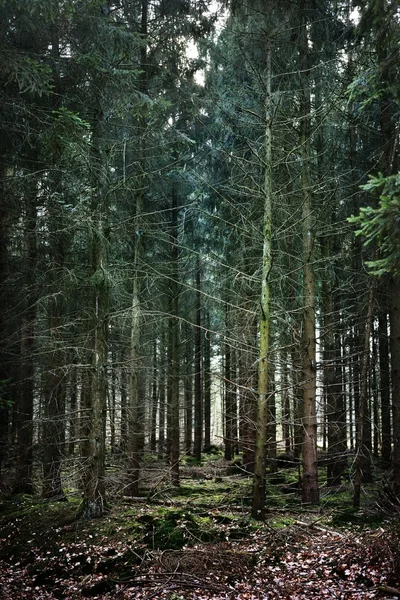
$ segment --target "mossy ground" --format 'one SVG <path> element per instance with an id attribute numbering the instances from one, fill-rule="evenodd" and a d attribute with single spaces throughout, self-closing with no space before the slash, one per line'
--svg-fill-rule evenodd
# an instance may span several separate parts
<path id="1" fill-rule="evenodd" d="M 103 518 L 88 522 L 77 519 L 80 500 L 76 493 L 69 494 L 67 502 L 48 502 L 36 497 L 20 496 L 0 500 L 0 527 L 2 542 L 0 557 L 30 555 L 33 548 L 58 549 L 61 544 L 76 543 L 89 539 L 99 543 L 124 541 L 136 549 L 180 549 L 202 543 L 218 543 L 228 539 L 244 538 L 261 525 L 250 518 L 250 511 L 252 484 L 250 477 L 243 474 L 232 474 L 232 466 L 217 455 L 207 457 L 201 465 L 191 465 L 188 457 L 183 461 L 181 485 L 173 488 L 168 481 L 168 469 L 164 463 L 151 456 L 147 457 L 143 467 L 150 469 L 145 478 L 146 483 L 142 490 L 142 498 L 137 501 L 122 497 L 120 492 L 109 498 L 109 509 Z M 267 475 L 267 520 L 270 526 L 281 529 L 289 526 L 305 512 L 311 512 L 319 522 L 339 527 L 360 526 L 368 522 L 369 526 L 377 526 L 382 522 L 375 516 L 367 518 L 361 511 L 352 508 L 352 490 L 350 482 L 329 490 L 323 482 L 321 489 L 321 506 L 316 508 L 302 507 L 298 485 L 298 474 L 296 468 L 283 470 Z M 372 500 L 376 489 L 376 484 L 363 489 L 365 505 Z M 159 477 L 159 469 L 167 471 L 164 477 Z"/>

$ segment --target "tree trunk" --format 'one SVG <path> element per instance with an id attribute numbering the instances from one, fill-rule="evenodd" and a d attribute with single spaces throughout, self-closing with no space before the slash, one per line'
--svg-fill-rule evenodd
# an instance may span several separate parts
<path id="1" fill-rule="evenodd" d="M 390 384 L 389 369 L 389 351 L 388 328 L 386 306 L 386 302 L 379 314 L 378 337 L 379 361 L 380 383 L 381 413 L 381 434 L 382 442 L 381 453 L 382 463 L 385 468 L 390 467 L 392 445 L 391 424 Z"/>
<path id="2" fill-rule="evenodd" d="M 61 192 L 59 177 L 56 177 L 54 198 L 50 197 L 48 207 L 49 218 L 50 254 L 48 315 L 49 341 L 46 370 L 44 374 L 44 381 L 43 460 L 43 497 L 65 499 L 61 483 L 61 465 L 63 450 L 63 442 L 65 427 L 65 378 L 63 370 L 65 362 L 65 356 L 64 341 L 62 336 L 63 328 L 63 316 L 65 312 L 65 293 L 61 286 L 66 252 L 68 244 L 64 231 L 64 222 L 62 210 L 57 201 L 58 196 Z M 54 289 L 61 289 L 61 293 L 54 294 Z"/>
<path id="3" fill-rule="evenodd" d="M 400 495 L 400 279 L 397 277 L 393 277 L 390 282 L 389 287 L 389 307 L 390 329 L 391 378 L 392 403 L 393 417 L 393 459 L 394 485 L 396 493 Z"/>
<path id="4" fill-rule="evenodd" d="M 170 445 L 171 481 L 174 486 L 180 486 L 180 471 L 179 467 L 180 451 L 180 406 L 179 383 L 180 342 L 179 333 L 179 272 L 178 225 L 178 197 L 175 181 L 172 185 L 171 228 L 171 272 L 170 295 L 170 311 L 169 322 L 170 328 L 169 353 L 170 361 L 169 359 L 168 387 L 170 391 L 170 429 L 169 433 Z"/>
<path id="5" fill-rule="evenodd" d="M 244 470 L 249 473 L 254 473 L 255 445 L 256 432 L 257 404 L 256 397 L 254 391 L 257 385 L 256 381 L 257 373 L 255 366 L 256 362 L 255 358 L 249 350 L 240 353 L 239 362 L 239 434 L 242 452 L 243 466 Z M 253 347 L 256 348 L 257 342 L 256 343 L 257 334 L 256 330 L 257 324 L 253 321 L 251 324 L 250 329 L 245 336 L 245 346 L 249 349 Z"/>
<path id="6" fill-rule="evenodd" d="M 355 464 L 353 504 L 354 508 L 360 508 L 361 492 L 361 484 L 365 477 L 365 473 L 369 471 L 370 459 L 370 452 L 365 437 L 368 430 L 364 425 L 368 415 L 368 371 L 370 359 L 370 343 L 374 304 L 374 288 L 371 288 L 369 295 L 367 315 L 364 332 L 364 344 L 362 356 L 360 379 L 359 416 L 359 422 L 357 432 L 357 440 Z"/>
<path id="7" fill-rule="evenodd" d="M 157 359 L 157 341 L 155 340 L 153 344 L 153 370 L 151 386 L 151 396 L 152 400 L 151 405 L 151 419 L 150 442 L 150 449 L 152 453 L 156 453 L 156 436 L 157 422 L 158 404 L 157 381 L 158 364 Z"/>
<path id="8" fill-rule="evenodd" d="M 0 480 L 2 477 L 2 472 L 3 464 L 8 452 L 9 442 L 9 425 L 11 413 L 9 409 L 11 398 L 10 384 L 12 380 L 12 372 L 10 359 L 7 341 L 9 338 L 7 311 L 10 301 L 7 294 L 5 285 L 8 275 L 8 246 L 7 248 L 8 229 L 6 222 L 8 210 L 6 199 L 8 198 L 7 179 L 8 169 L 4 166 L 0 168 L 0 303 L 2 307 L 0 315 L 0 392 L 2 401 L 0 408 Z"/>
<path id="9" fill-rule="evenodd" d="M 276 397 L 275 374 L 274 367 L 270 361 L 269 368 L 269 386 L 268 409 L 268 420 L 267 439 L 268 449 L 267 451 L 269 468 L 271 473 L 276 472 L 277 468 L 277 443 L 276 436 L 277 438 L 276 415 Z"/>
<path id="10" fill-rule="evenodd" d="M 256 519 L 264 519 L 265 515 L 266 483 L 266 464 L 268 413 L 268 377 L 270 310 L 270 288 L 269 277 L 272 265 L 271 244 L 272 230 L 272 103 L 271 82 L 272 78 L 271 41 L 269 36 L 266 41 L 266 65 L 265 84 L 266 88 L 265 107 L 264 169 L 263 195 L 264 199 L 263 238 L 263 251 L 261 273 L 261 284 L 259 334 L 258 379 L 256 433 L 252 504 L 252 517 Z"/>
<path id="11" fill-rule="evenodd" d="M 300 4 L 299 47 L 300 95 L 300 136 L 301 170 L 303 237 L 303 349 L 302 374 L 303 378 L 303 465 L 302 502 L 315 505 L 319 503 L 317 451 L 316 392 L 316 344 L 315 321 L 315 300 L 316 292 L 314 270 L 314 253 L 315 231 L 312 202 L 312 186 L 310 172 L 311 104 L 309 49 L 309 43 L 307 29 L 307 18 L 308 0 L 301 0 Z"/>
<path id="12" fill-rule="evenodd" d="M 69 435 L 68 440 L 68 455 L 72 457 L 74 455 L 75 449 L 76 437 L 78 414 L 78 405 L 77 401 L 78 397 L 77 392 L 77 368 L 75 364 L 72 364 L 69 380 L 68 392 L 69 394 L 69 405 L 68 418 L 69 422 L 68 427 L 68 431 Z"/>
<path id="13" fill-rule="evenodd" d="M 185 441 L 184 445 L 186 454 L 191 454 L 192 450 L 193 434 L 193 372 L 192 374 L 193 366 L 193 344 L 191 328 L 185 323 L 186 342 L 185 363 L 185 372 L 184 405 L 185 409 L 184 416 L 184 425 L 185 429 L 184 436 Z"/>
<path id="14" fill-rule="evenodd" d="M 120 372 L 120 388 L 121 410 L 120 441 L 120 446 L 123 453 L 126 453 L 128 446 L 128 413 L 127 390 L 127 372 L 124 366 L 122 366 Z"/>
<path id="15" fill-rule="evenodd" d="M 291 438 L 290 425 L 291 421 L 290 408 L 289 387 L 288 370 L 288 353 L 284 352 L 282 355 L 281 389 L 282 403 L 282 416 L 281 421 L 282 433 L 282 437 L 286 454 L 290 454 L 291 450 Z"/>
<path id="16" fill-rule="evenodd" d="M 100 98 L 94 120 L 92 147 L 92 162 L 93 192 L 91 221 L 92 225 L 90 249 L 91 272 L 90 277 L 91 287 L 89 295 L 90 300 L 88 330 L 89 345 L 88 352 L 89 366 L 87 372 L 87 391 L 83 408 L 84 427 L 87 437 L 84 444 L 83 498 L 80 510 L 81 516 L 88 519 L 101 516 L 105 509 L 105 447 L 107 400 L 108 328 L 109 298 L 108 262 L 109 256 L 109 200 L 106 187 L 106 173 L 107 169 L 106 158 L 107 153 L 104 149 L 104 124 L 105 120 Z"/>
<path id="17" fill-rule="evenodd" d="M 225 427 L 224 450 L 224 454 L 225 460 L 229 461 L 233 459 L 234 451 L 234 444 L 233 421 L 234 417 L 233 412 L 233 388 L 231 368 L 231 348 L 229 338 L 231 328 L 230 317 L 230 308 L 227 302 L 225 309 L 225 333 L 226 331 L 225 346 L 224 383 L 225 395 Z"/>
<path id="18" fill-rule="evenodd" d="M 206 314 L 206 325 L 207 331 L 204 340 L 204 414 L 204 451 L 209 453 L 211 446 L 211 338 L 209 313 Z"/>
<path id="19" fill-rule="evenodd" d="M 37 256 L 36 224 L 37 220 L 36 191 L 34 189 L 34 197 L 26 199 L 25 216 L 25 261 L 25 281 L 23 293 L 25 300 L 22 320 L 20 341 L 21 345 L 21 355 L 17 417 L 17 459 L 15 481 L 13 489 L 14 493 L 23 493 L 32 494 L 34 490 L 32 478 L 33 460 L 33 430 L 34 370 L 33 357 L 37 294 L 35 288 L 35 279 Z"/>
<path id="20" fill-rule="evenodd" d="M 138 124 L 139 139 L 138 143 L 139 147 L 138 168 L 138 184 L 136 194 L 134 244 L 133 269 L 134 267 L 132 297 L 130 354 L 129 393 L 129 405 L 128 430 L 129 434 L 128 447 L 128 480 L 127 491 L 130 496 L 138 496 L 144 424 L 142 417 L 144 410 L 143 399 L 140 394 L 141 384 L 141 359 L 140 352 L 142 315 L 141 314 L 141 290 L 142 284 L 141 265 L 143 224 L 142 217 L 144 202 L 144 192 L 146 184 L 146 150 L 144 137 L 147 126 L 147 118 L 144 108 Z M 140 62 L 141 70 L 139 78 L 139 86 L 141 94 L 147 94 L 147 38 L 148 16 L 148 0 L 141 0 L 141 10 L 140 33 L 142 37 L 142 44 L 140 52 Z"/>
<path id="21" fill-rule="evenodd" d="M 161 459 L 165 452 L 165 427 L 166 405 L 165 382 L 165 354 L 166 350 L 165 343 L 165 334 L 162 329 L 160 343 L 160 354 L 159 377 L 159 408 L 158 433 L 159 431 L 158 440 L 158 455 Z"/>
<path id="22" fill-rule="evenodd" d="M 202 347 L 201 340 L 202 336 L 201 325 L 201 270 L 199 255 L 197 253 L 196 266 L 196 305 L 195 309 L 196 317 L 195 340 L 195 358 L 194 397 L 194 456 L 197 462 L 201 463 L 201 457 L 203 437 L 203 401 L 202 378 Z"/>

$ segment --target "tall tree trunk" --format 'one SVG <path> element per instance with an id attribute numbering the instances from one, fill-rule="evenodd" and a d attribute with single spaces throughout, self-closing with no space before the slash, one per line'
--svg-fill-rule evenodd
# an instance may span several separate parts
<path id="1" fill-rule="evenodd" d="M 231 367 L 231 348 L 229 336 L 231 330 L 230 313 L 230 308 L 227 302 L 225 309 L 225 330 L 226 334 L 225 343 L 225 350 L 224 354 L 225 358 L 224 369 L 224 374 L 225 406 L 225 427 L 224 450 L 224 454 L 225 460 L 229 461 L 233 459 L 234 451 L 234 434 L 233 421 L 234 417 L 233 412 L 233 387 Z"/>
<path id="2" fill-rule="evenodd" d="M 72 457 L 74 455 L 75 449 L 78 414 L 78 405 L 77 398 L 78 400 L 77 381 L 77 368 L 75 364 L 72 364 L 69 380 L 68 391 L 69 396 L 68 427 L 69 438 L 68 439 L 68 455 Z"/>
<path id="3" fill-rule="evenodd" d="M 10 385 L 12 378 L 11 373 L 9 351 L 6 350 L 7 345 L 7 338 L 9 338 L 6 313 L 9 302 L 6 291 L 6 283 L 8 275 L 8 257 L 7 238 L 8 228 L 6 224 L 6 219 L 8 211 L 8 207 L 6 201 L 8 194 L 7 177 L 8 171 L 6 167 L 0 167 L 0 302 L 2 309 L 0 312 L 0 376 L 1 388 L 0 392 L 2 400 L 0 408 L 0 479 L 2 476 L 2 470 L 4 461 L 7 455 L 9 443 L 9 431 L 10 413 L 9 406 L 11 398 Z"/>
<path id="4" fill-rule="evenodd" d="M 392 405 L 393 415 L 393 457 L 394 485 L 396 493 L 400 495 L 400 279 L 397 277 L 393 277 L 390 282 L 389 287 L 389 307 L 390 329 L 391 376 Z"/>
<path id="5" fill-rule="evenodd" d="M 126 368 L 122 365 L 120 372 L 120 388 L 121 410 L 120 417 L 121 421 L 120 430 L 120 446 L 123 453 L 126 453 L 128 446 L 128 419 L 129 421 L 128 412 L 127 389 L 127 373 Z"/>
<path id="6" fill-rule="evenodd" d="M 170 327 L 168 388 L 170 392 L 169 408 L 170 412 L 170 429 L 169 433 L 170 445 L 171 479 L 173 486 L 180 486 L 180 471 L 179 467 L 180 451 L 180 406 L 179 383 L 180 342 L 179 329 L 179 266 L 178 229 L 178 213 L 179 209 L 178 198 L 175 181 L 172 186 L 171 225 L 171 272 L 170 295 L 170 310 L 169 323 Z"/>
<path id="7" fill-rule="evenodd" d="M 134 270 L 133 279 L 131 318 L 130 360 L 129 401 L 129 424 L 128 429 L 129 433 L 128 450 L 128 481 L 127 490 L 130 496 L 138 496 L 144 424 L 142 418 L 144 411 L 143 399 L 140 394 L 141 384 L 140 368 L 141 364 L 140 349 L 141 324 L 142 320 L 141 311 L 141 289 L 142 285 L 140 265 L 141 261 L 143 228 L 142 217 L 144 202 L 144 193 L 146 182 L 146 151 L 144 137 L 147 126 L 147 118 L 144 109 L 138 124 L 139 140 L 138 175 L 138 184 L 136 192 L 135 221 L 133 266 Z M 141 70 L 139 80 L 139 87 L 142 94 L 147 94 L 147 39 L 148 17 L 148 0 L 141 0 L 141 13 L 140 32 L 142 39 L 140 55 Z"/>
<path id="8" fill-rule="evenodd" d="M 201 268 L 199 254 L 197 254 L 196 265 L 196 274 L 195 278 L 196 284 L 196 305 L 195 309 L 196 317 L 195 340 L 195 371 L 194 384 L 195 388 L 194 399 L 194 456 L 197 462 L 201 463 L 201 457 L 203 438 L 203 401 L 202 378 L 202 347 L 201 340 L 202 336 L 201 325 Z"/>
<path id="9" fill-rule="evenodd" d="M 357 433 L 357 440 L 355 464 L 353 506 L 359 509 L 361 497 L 361 484 L 365 476 L 365 472 L 369 472 L 370 456 L 370 450 L 366 442 L 365 437 L 368 430 L 364 425 L 368 415 L 368 370 L 370 359 L 370 343 L 374 305 L 374 288 L 371 288 L 369 295 L 367 315 L 364 332 L 364 344 L 362 356 L 360 380 L 359 414 L 358 413 L 359 423 Z"/>
<path id="10" fill-rule="evenodd" d="M 267 36 L 265 62 L 266 66 L 265 81 L 266 96 L 265 101 L 265 127 L 264 150 L 264 180 L 263 185 L 264 207 L 263 230 L 263 251 L 261 273 L 261 284 L 259 334 L 258 379 L 258 389 L 254 470 L 252 500 L 252 517 L 256 519 L 264 519 L 265 515 L 266 483 L 266 464 L 268 413 L 268 377 L 270 310 L 270 288 L 269 277 L 272 265 L 271 245 L 272 231 L 272 95 L 271 85 L 272 75 L 271 39 Z"/>
<path id="11" fill-rule="evenodd" d="M 192 450 L 193 434 L 193 345 L 192 332 L 187 323 L 185 325 L 186 341 L 185 364 L 185 371 L 184 404 L 184 424 L 185 430 L 184 437 L 185 441 L 184 445 L 186 454 L 191 454 Z"/>
<path id="12" fill-rule="evenodd" d="M 83 484 L 83 499 L 80 512 L 83 517 L 89 519 L 103 515 L 105 505 L 105 442 L 107 391 L 107 358 L 108 316 L 109 293 L 107 280 L 108 254 L 107 214 L 106 207 L 102 205 L 102 200 L 105 196 L 104 190 L 99 191 L 98 204 L 95 209 L 97 216 L 94 220 L 92 259 L 92 275 L 93 287 L 90 323 L 91 341 L 90 356 L 91 364 L 87 374 L 88 378 L 87 391 L 83 408 L 87 438 L 85 446 Z"/>
<path id="13" fill-rule="evenodd" d="M 94 119 L 92 149 L 92 170 L 93 184 L 91 245 L 90 250 L 91 282 L 88 331 L 89 346 L 88 350 L 89 364 L 87 375 L 87 390 L 83 407 L 85 432 L 87 436 L 84 445 L 83 499 L 80 510 L 82 516 L 89 519 L 100 516 L 105 512 L 105 448 L 107 397 L 108 331 L 109 291 L 108 269 L 109 249 L 109 200 L 106 187 L 106 153 L 104 149 L 104 125 L 105 119 L 102 107 L 102 99 L 97 99 L 97 109 Z"/>
<path id="14" fill-rule="evenodd" d="M 46 498 L 65 499 L 61 482 L 61 469 L 63 449 L 63 440 L 65 428 L 65 378 L 63 370 L 65 362 L 65 353 L 62 335 L 63 327 L 63 316 L 65 312 L 64 290 L 61 289 L 61 293 L 55 295 L 54 290 L 60 288 L 64 269 L 65 255 L 68 243 L 65 235 L 61 233 L 64 229 L 62 210 L 58 203 L 57 198 L 61 190 L 59 181 L 56 181 L 55 197 L 49 199 L 50 261 L 48 314 L 49 344 L 47 356 L 47 367 L 44 377 L 44 388 L 43 392 L 44 400 L 43 439 L 43 486 L 42 495 Z"/>
<path id="15" fill-rule="evenodd" d="M 284 351 L 282 355 L 281 389 L 282 403 L 282 415 L 281 419 L 282 437 L 286 454 L 290 454 L 291 450 L 291 442 L 290 425 L 291 421 L 290 408 L 289 385 L 288 372 L 288 352 Z"/>
<path id="16" fill-rule="evenodd" d="M 129 424 L 128 429 L 129 433 L 128 444 L 128 480 L 127 491 L 130 496 L 138 496 L 141 456 L 141 440 L 143 424 L 141 417 L 142 410 L 140 404 L 143 400 L 140 396 L 140 383 L 139 379 L 140 361 L 140 342 L 141 322 L 140 289 L 141 285 L 138 262 L 139 262 L 139 251 L 140 235 L 135 235 L 135 242 L 134 271 L 133 287 L 131 333 L 130 348 L 130 371 L 129 394 Z M 139 216 L 143 209 L 141 193 L 137 200 L 137 228 L 139 225 Z"/>
<path id="17" fill-rule="evenodd" d="M 270 361 L 269 368 L 269 386 L 268 409 L 268 420 L 267 439 L 268 449 L 267 453 L 268 455 L 268 461 L 270 472 L 276 472 L 277 468 L 277 433 L 276 414 L 277 410 L 276 403 L 276 396 L 275 373 L 273 364 Z"/>
<path id="18" fill-rule="evenodd" d="M 204 451 L 209 453 L 211 446 L 211 338 L 209 313 L 207 311 L 206 318 L 206 334 L 204 338 L 204 416 Z"/>
<path id="19" fill-rule="evenodd" d="M 159 404 L 158 427 L 159 436 L 158 437 L 158 455 L 161 459 L 165 452 L 165 424 L 166 410 L 165 377 L 165 355 L 166 353 L 165 336 L 164 330 L 162 329 L 160 341 L 160 354 L 159 377 Z"/>
<path id="20" fill-rule="evenodd" d="M 36 227 L 37 220 L 36 189 L 34 195 L 26 199 L 25 212 L 25 265 L 26 271 L 24 279 L 24 295 L 25 299 L 21 330 L 21 356 L 19 386 L 17 422 L 17 458 L 15 480 L 13 489 L 14 493 L 26 493 L 31 494 L 34 490 L 32 477 L 33 459 L 33 434 L 34 368 L 33 360 L 34 338 L 36 319 L 36 303 L 37 299 L 35 278 L 37 258 L 37 250 Z"/>
<path id="21" fill-rule="evenodd" d="M 391 430 L 391 417 L 389 363 L 389 351 L 388 328 L 386 306 L 386 301 L 379 314 L 378 335 L 379 361 L 380 383 L 381 413 L 381 434 L 382 442 L 381 455 L 383 466 L 387 468 L 390 464 L 391 458 L 392 439 Z"/>
<path id="22" fill-rule="evenodd" d="M 240 353 L 239 362 L 239 434 L 242 452 L 243 467 L 246 472 L 250 473 L 254 473 L 255 446 L 257 409 L 256 397 L 254 391 L 257 385 L 256 381 L 257 373 L 255 366 L 255 358 L 249 349 L 256 346 L 257 333 L 255 330 L 257 324 L 253 322 L 245 335 L 245 346 L 248 350 Z"/>
<path id="23" fill-rule="evenodd" d="M 157 424 L 158 402 L 157 379 L 158 366 L 157 355 L 157 341 L 155 340 L 153 344 L 153 370 L 151 386 L 151 396 L 152 400 L 151 405 L 151 419 L 150 442 L 150 448 L 152 453 L 156 453 L 156 434 Z"/>
<path id="24" fill-rule="evenodd" d="M 300 101 L 300 138 L 299 142 L 301 157 L 302 216 L 303 226 L 303 326 L 303 362 L 302 366 L 303 382 L 303 464 L 302 499 L 304 503 L 319 504 L 317 451 L 316 392 L 316 344 L 315 321 L 315 300 L 316 292 L 314 270 L 314 257 L 315 227 L 312 202 L 312 186 L 310 172 L 311 104 L 309 42 L 307 30 L 308 20 L 307 12 L 309 8 L 308 0 L 301 0 L 299 5 L 300 9 L 299 40 Z"/>
<path id="25" fill-rule="evenodd" d="M 115 356 L 113 352 L 113 356 L 111 368 L 111 372 L 109 375 L 111 378 L 111 388 L 109 391 L 107 401 L 108 399 L 108 419 L 110 435 L 110 449 L 112 454 L 114 454 L 116 449 L 116 414 L 117 404 L 116 400 L 117 380 L 117 374 L 115 366 Z"/>

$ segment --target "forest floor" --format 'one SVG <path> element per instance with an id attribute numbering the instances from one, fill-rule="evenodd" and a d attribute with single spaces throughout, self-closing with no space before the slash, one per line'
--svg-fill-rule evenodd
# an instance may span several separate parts
<path id="1" fill-rule="evenodd" d="M 322 487 L 321 507 L 316 510 L 302 507 L 294 485 L 296 474 L 288 470 L 271 475 L 268 487 L 266 523 L 260 523 L 250 519 L 251 480 L 220 459 L 202 466 L 185 466 L 182 470 L 182 485 L 179 489 L 168 487 L 165 467 L 155 462 L 147 466 L 143 495 L 139 498 L 127 498 L 120 492 L 111 496 L 109 510 L 103 518 L 87 522 L 76 518 L 79 499 L 72 491 L 67 502 L 47 502 L 35 497 L 0 498 L 0 600 L 109 600 L 178 600 L 182 599 L 211 600 L 262 600 L 325 598 L 332 599 L 400 598 L 400 521 L 376 516 L 371 509 L 373 496 L 365 495 L 365 508 L 361 513 L 351 509 L 350 486 L 342 486 L 333 490 Z M 109 473 L 111 487 L 120 488 L 113 468 Z"/>

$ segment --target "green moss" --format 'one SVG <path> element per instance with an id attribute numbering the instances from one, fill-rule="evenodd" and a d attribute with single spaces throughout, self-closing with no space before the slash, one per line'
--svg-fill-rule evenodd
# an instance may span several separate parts
<path id="1" fill-rule="evenodd" d="M 295 519 L 290 517 L 282 516 L 278 516 L 273 518 L 273 519 L 269 521 L 269 525 L 276 529 L 284 529 L 294 524 L 295 523 Z"/>

